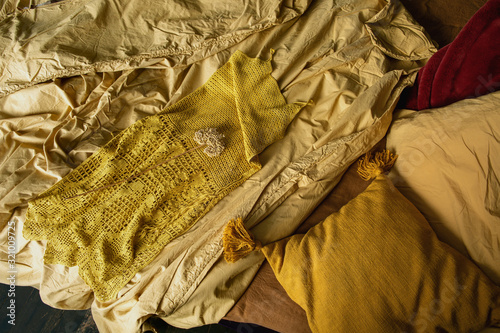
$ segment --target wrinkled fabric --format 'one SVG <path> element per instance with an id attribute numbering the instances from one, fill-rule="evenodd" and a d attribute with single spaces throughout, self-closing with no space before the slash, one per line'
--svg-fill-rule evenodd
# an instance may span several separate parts
<path id="1" fill-rule="evenodd" d="M 214 2 L 194 1 L 181 2 L 175 1 L 166 2 L 155 0 L 137 1 L 117 0 L 113 1 L 91 0 L 72 0 L 30 10 L 18 11 L 4 18 L 0 24 L 0 44 L 4 54 L 0 63 L 0 96 L 34 84 L 65 76 L 73 76 L 91 72 L 110 72 L 154 65 L 168 60 L 170 66 L 185 65 L 206 57 L 229 45 L 239 42 L 253 33 L 291 19 L 303 11 L 306 1 L 255 1 L 250 7 L 243 4 L 236 6 L 231 0 Z M 23 29 L 13 28 L 19 26 Z"/>
<path id="2" fill-rule="evenodd" d="M 252 59 L 237 51 L 223 67 L 219 68 L 203 86 L 158 114 L 144 118 L 123 131 L 48 190 L 29 202 L 23 232 L 25 238 L 33 240 L 48 240 L 43 260 L 47 264 L 61 264 L 69 267 L 78 266 L 79 274 L 92 289 L 96 298 L 102 302 L 112 300 L 123 286 L 155 257 L 167 243 L 185 232 L 220 200 L 261 168 L 257 155 L 269 145 L 283 137 L 286 128 L 296 114 L 306 103 L 286 104 L 274 79 L 270 75 L 272 68 L 269 60 Z"/>
<path id="3" fill-rule="evenodd" d="M 470 19 L 488 0 L 456 0 L 452 2 L 447 0 L 423 0 L 419 1 L 409 0 L 401 0 L 402 4 L 405 6 L 415 19 L 418 22 L 423 26 L 435 42 L 442 48 L 452 42 Z"/>
<path id="4" fill-rule="evenodd" d="M 280 332 L 311 333 L 305 311 L 291 299 L 276 278 L 269 263 L 265 261 L 244 293 L 223 319 L 241 323 L 252 323 Z M 300 226 L 294 234 L 300 234 L 305 233 L 312 227 L 316 225 L 360 194 L 369 185 L 369 181 L 363 181 L 357 172 L 358 163 L 354 162 L 343 175 L 341 180 L 322 202 Z M 385 141 L 376 145 L 375 151 L 381 150 L 381 143 L 385 146 Z"/>
<path id="5" fill-rule="evenodd" d="M 500 188 L 500 103 L 500 92 L 495 92 L 478 98 L 464 100 L 442 108 L 418 111 L 402 110 L 398 112 L 387 136 L 387 148 L 399 155 L 398 161 L 389 175 L 396 186 L 424 215 L 440 239 L 470 258 L 497 284 L 500 284 L 500 203 L 498 195 Z"/>
<path id="6" fill-rule="evenodd" d="M 4 0 L 0 2 L 0 19 L 7 15 L 15 13 L 15 12 L 27 9 L 34 8 L 38 6 L 43 6 L 51 4 L 53 2 L 62 1 L 60 0 Z"/>
<path id="7" fill-rule="evenodd" d="M 81 309 L 92 307 L 93 316 L 101 332 L 136 332 L 149 315 L 158 315 L 174 326 L 186 328 L 219 321 L 244 291 L 264 258 L 258 253 L 230 266 L 220 259 L 222 229 L 229 219 L 242 216 L 255 235 L 267 242 L 289 235 L 336 184 L 346 168 L 384 136 L 392 118 L 392 113 L 402 89 L 413 82 L 415 73 L 436 50 L 426 33 L 408 14 L 398 1 L 366 0 L 361 2 L 346 0 L 335 1 L 251 2 L 243 4 L 202 2 L 173 2 L 159 6 L 152 2 L 114 2 L 74 0 L 28 10 L 2 19 L 0 44 L 8 50 L 0 62 L 0 89 L 5 96 L 0 98 L 1 164 L 0 191 L 1 240 L 6 239 L 5 224 L 15 220 L 18 243 L 18 267 L 24 267 L 17 283 L 37 287 L 44 302 L 56 308 Z M 106 302 L 96 301 L 91 290 L 78 276 L 77 269 L 56 265 L 42 265 L 40 252 L 46 245 L 42 242 L 28 242 L 21 235 L 27 203 L 62 178 L 122 130 L 146 116 L 155 114 L 178 101 L 200 86 L 238 50 L 252 57 L 267 58 L 271 48 L 277 50 L 272 60 L 274 77 L 287 101 L 313 101 L 291 123 L 283 139 L 270 146 L 258 156 L 263 168 L 223 199 L 187 232 L 170 243 L 119 292 L 117 300 Z M 22 22 L 26 29 L 13 29 Z"/>
<path id="8" fill-rule="evenodd" d="M 500 325 L 500 287 L 495 285 L 476 265 L 448 245 L 440 241 L 420 212 L 399 192 L 384 174 L 379 174 L 363 192 L 340 209 L 303 234 L 298 234 L 263 246 L 261 250 L 270 264 L 275 275 L 290 297 L 306 311 L 310 329 L 315 333 L 350 332 L 476 332 L 484 327 Z"/>

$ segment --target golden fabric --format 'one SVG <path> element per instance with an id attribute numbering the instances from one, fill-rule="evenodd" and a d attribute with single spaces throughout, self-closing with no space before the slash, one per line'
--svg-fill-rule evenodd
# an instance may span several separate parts
<path id="1" fill-rule="evenodd" d="M 249 58 L 240 52 L 236 52 L 225 66 L 221 67 L 202 87 L 157 115 L 145 118 L 123 131 L 72 172 L 29 204 L 23 234 L 27 239 L 48 240 L 44 258 L 46 263 L 79 266 L 79 274 L 93 290 L 99 300 L 106 301 L 115 297 L 118 292 L 137 272 L 151 261 L 167 243 L 187 230 L 223 197 L 260 168 L 257 156 L 265 147 L 283 136 L 286 127 L 303 105 L 286 103 L 275 81 L 270 75 L 272 69 L 269 61 Z M 209 157 L 201 150 L 187 151 L 200 145 L 192 139 L 196 131 L 207 128 L 217 128 L 224 136 L 225 149 L 220 156 Z M 170 158 L 174 159 L 128 181 L 109 187 L 103 187 L 132 176 Z M 102 187 L 102 189 L 83 195 L 77 195 Z"/>
<path id="2" fill-rule="evenodd" d="M 230 266 L 220 259 L 222 229 L 229 219 L 242 216 L 257 237 L 267 243 L 290 235 L 338 181 L 347 167 L 385 135 L 401 90 L 412 82 L 417 71 L 436 50 L 426 34 L 397 0 L 253 0 L 243 3 L 226 0 L 167 1 L 149 0 L 140 1 L 72 0 L 15 13 L 0 22 L 0 44 L 5 51 L 0 61 L 0 124 L 0 240 L 6 240 L 8 220 L 16 223 L 18 284 L 38 287 L 43 301 L 53 307 L 67 309 L 91 309 L 100 332 L 137 332 L 148 317 L 156 314 L 173 326 L 186 328 L 218 322 L 245 290 L 263 259 L 262 255 L 252 255 Z M 267 59 L 270 47 L 276 50 L 272 60 L 273 75 L 286 99 L 292 101 L 314 100 L 314 104 L 301 111 L 287 129 L 286 135 L 259 154 L 262 168 L 220 201 L 185 233 L 174 239 L 124 286 L 114 301 L 100 302 L 78 274 L 78 268 L 43 263 L 46 241 L 27 240 L 21 235 L 28 203 L 83 162 L 118 133 L 144 117 L 156 114 L 179 101 L 199 87 L 239 49 L 249 56 Z M 8 271 L 7 256 L 0 245 L 0 270 Z M 0 282 L 7 282 L 0 273 Z M 393 33 L 383 33 L 389 27 Z"/>
<path id="3" fill-rule="evenodd" d="M 306 311 L 312 332 L 473 332 L 490 325 L 500 324 L 500 288 L 492 283 L 472 262 L 438 239 L 423 216 L 392 184 L 385 175 L 379 175 L 359 196 L 304 234 L 298 235 L 264 246 L 263 251 L 278 279 L 291 298 Z"/>
<path id="4" fill-rule="evenodd" d="M 401 157 L 389 176 L 397 188 L 421 211 L 440 239 L 449 244 L 476 263 L 495 283 L 500 285 L 500 173 L 500 92 L 495 92 L 473 99 L 467 99 L 442 108 L 420 111 L 400 110 L 388 134 L 387 145 L 391 150 L 398 151 Z"/>

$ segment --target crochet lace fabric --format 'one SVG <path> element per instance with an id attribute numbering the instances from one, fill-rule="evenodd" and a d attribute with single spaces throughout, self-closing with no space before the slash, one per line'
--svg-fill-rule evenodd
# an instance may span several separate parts
<path id="1" fill-rule="evenodd" d="M 217 70 L 203 86 L 158 114 L 142 119 L 119 134 L 73 171 L 29 204 L 23 235 L 28 239 L 48 241 L 44 257 L 45 263 L 79 267 L 79 274 L 93 290 L 97 299 L 101 301 L 111 300 L 139 270 L 151 262 L 166 244 L 186 231 L 223 197 L 238 186 L 261 167 L 256 155 L 268 145 L 282 137 L 289 123 L 304 104 L 287 104 L 271 74 L 272 69 L 270 61 L 251 58 L 237 51 L 224 66 Z M 207 128 L 215 128 L 224 135 L 225 150 L 219 156 L 209 157 L 200 149 L 188 152 L 133 179 L 80 196 L 74 196 L 133 176 L 160 162 L 181 154 L 199 145 L 193 140 L 194 132 Z"/>

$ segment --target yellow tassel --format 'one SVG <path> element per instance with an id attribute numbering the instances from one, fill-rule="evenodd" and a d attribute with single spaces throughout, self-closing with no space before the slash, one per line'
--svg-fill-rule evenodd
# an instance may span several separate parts
<path id="1" fill-rule="evenodd" d="M 227 262 L 233 263 L 246 256 L 252 252 L 260 250 L 262 246 L 260 241 L 256 240 L 249 230 L 245 227 L 241 218 L 237 218 L 236 220 L 233 219 L 229 221 L 224 230 L 223 235 L 223 239 L 224 257 Z"/>
<path id="2" fill-rule="evenodd" d="M 398 156 L 398 155 L 392 153 L 388 150 L 384 150 L 384 151 L 376 153 L 373 159 L 371 151 L 359 160 L 358 169 L 358 173 L 364 181 L 368 181 L 376 177 L 381 174 L 390 170 L 394 164 Z"/>

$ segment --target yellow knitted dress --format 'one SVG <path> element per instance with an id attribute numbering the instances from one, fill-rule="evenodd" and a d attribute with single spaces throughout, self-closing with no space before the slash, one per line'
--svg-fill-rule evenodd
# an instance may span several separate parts
<path id="1" fill-rule="evenodd" d="M 257 156 L 266 146 L 283 137 L 286 127 L 305 103 L 287 104 L 271 74 L 271 62 L 249 57 L 237 51 L 224 66 L 217 70 L 203 86 L 158 114 L 142 119 L 119 134 L 73 171 L 29 204 L 23 235 L 28 239 L 48 241 L 44 257 L 45 263 L 79 267 L 79 274 L 93 290 L 98 301 L 106 301 L 115 298 L 119 290 L 142 268 L 152 261 L 166 244 L 186 231 L 220 200 L 262 167 Z M 224 135 L 225 148 L 219 156 L 209 157 L 201 149 L 185 152 L 199 145 L 192 139 L 196 131 L 208 128 L 215 128 Z M 142 172 L 159 162 L 183 154 L 139 176 L 114 186 L 104 187 Z M 84 195 L 75 196 L 100 187 L 104 188 Z"/>

